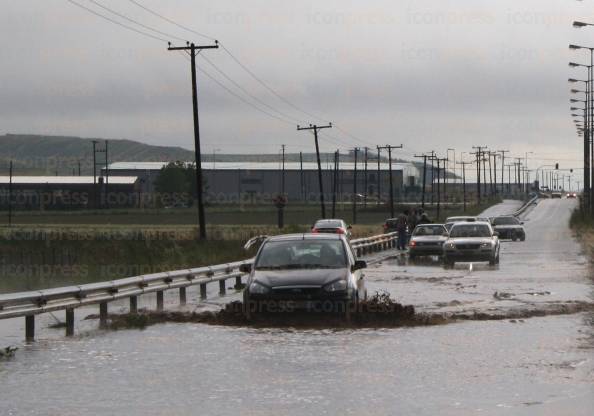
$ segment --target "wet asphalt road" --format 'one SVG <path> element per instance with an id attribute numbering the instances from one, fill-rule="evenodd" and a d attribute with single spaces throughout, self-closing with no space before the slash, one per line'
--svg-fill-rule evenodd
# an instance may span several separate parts
<path id="1" fill-rule="evenodd" d="M 115 415 L 192 415 L 196 414 L 241 415 L 363 414 L 376 415 L 412 414 L 417 415 L 537 415 L 546 414 L 591 415 L 594 408 L 594 318 L 590 312 L 523 319 L 508 319 L 493 321 L 466 321 L 441 326 L 372 330 L 309 330 L 234 328 L 193 324 L 165 324 L 138 330 L 108 332 L 95 330 L 95 321 L 77 321 L 77 337 L 64 339 L 61 330 L 40 329 L 38 342 L 21 348 L 14 359 L 0 363 L 0 415 Z M 453 269 L 444 269 L 436 260 L 409 264 L 404 256 L 370 266 L 367 272 L 369 290 L 388 290 L 398 301 L 416 306 L 418 310 L 445 313 L 482 311 L 498 313 L 521 310 L 546 309 L 552 305 L 581 301 L 592 302 L 593 288 L 588 264 L 566 225 L 574 200 L 544 200 L 525 214 L 527 242 L 503 242 L 500 266 L 459 264 Z M 22 337 L 22 320 L 0 321 L 0 346 L 18 343 Z M 508 213 L 513 203 L 494 208 Z M 51 322 L 51 317 L 44 316 L 41 325 Z M 212 303 L 229 301 L 234 295 Z M 143 302 L 155 302 L 147 295 Z"/>

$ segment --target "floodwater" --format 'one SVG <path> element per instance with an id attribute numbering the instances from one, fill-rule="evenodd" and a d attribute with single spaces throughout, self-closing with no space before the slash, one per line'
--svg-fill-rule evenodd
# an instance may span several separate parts
<path id="1" fill-rule="evenodd" d="M 77 337 L 62 338 L 63 330 L 46 328 L 53 318 L 45 314 L 39 321 L 39 341 L 21 347 L 14 358 L 0 362 L 0 415 L 171 415 L 215 414 L 220 415 L 332 414 L 375 415 L 413 414 L 418 415 L 522 415 L 545 414 L 591 415 L 594 408 L 594 313 L 580 313 L 523 319 L 471 320 L 445 325 L 388 329 L 330 330 L 264 329 L 171 323 L 152 326 L 142 330 L 98 331 L 95 321 L 77 321 Z M 552 306 L 592 301 L 593 291 L 587 262 L 566 226 L 574 200 L 544 200 L 525 214 L 527 242 L 503 242 L 500 267 L 460 264 L 450 270 L 433 261 L 409 264 L 403 256 L 370 265 L 366 276 L 370 290 L 388 290 L 397 300 L 427 312 L 504 314 L 521 310 L 546 310 Z M 23 319 L 0 321 L 0 346 L 20 344 L 23 334 Z M 209 302 L 209 308 L 237 298 L 237 294 Z M 498 213 L 510 212 L 511 202 L 496 207 Z M 167 300 L 173 309 L 176 300 L 171 294 Z M 146 305 L 155 301 L 146 295 Z M 125 303 L 112 309 L 125 309 Z"/>

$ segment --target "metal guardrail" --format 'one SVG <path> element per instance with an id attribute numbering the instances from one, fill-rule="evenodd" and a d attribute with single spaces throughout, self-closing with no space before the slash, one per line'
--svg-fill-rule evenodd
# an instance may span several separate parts
<path id="1" fill-rule="evenodd" d="M 517 217 L 523 213 L 539 199 L 539 196 L 537 195 L 531 199 L 522 206 L 522 207 L 512 214 L 512 215 Z"/>
<path id="2" fill-rule="evenodd" d="M 213 266 L 150 274 L 97 283 L 6 294 L 0 294 L 0 319 L 26 317 L 25 331 L 27 340 L 33 340 L 35 331 L 35 315 L 62 310 L 66 310 L 66 335 L 72 335 L 74 331 L 74 310 L 79 307 L 99 304 L 99 320 L 102 327 L 108 323 L 108 303 L 120 299 L 129 298 L 131 313 L 138 313 L 137 300 L 139 295 L 157 293 L 157 310 L 163 310 L 164 290 L 179 289 L 180 305 L 186 304 L 186 289 L 191 286 L 200 286 L 200 299 L 207 298 L 206 284 L 219 281 L 219 294 L 226 294 L 226 280 L 235 278 L 235 288 L 241 287 L 241 280 L 245 273 L 239 270 L 241 265 L 253 263 L 253 259 Z M 390 233 L 370 237 L 352 240 L 351 244 L 358 256 L 391 248 L 396 245 L 397 233 Z"/>

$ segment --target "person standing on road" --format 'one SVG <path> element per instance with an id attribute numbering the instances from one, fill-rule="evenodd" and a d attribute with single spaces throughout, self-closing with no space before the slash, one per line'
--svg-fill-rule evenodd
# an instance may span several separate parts
<path id="1" fill-rule="evenodd" d="M 410 238 L 414 229 L 418 223 L 418 217 L 419 219 L 417 208 L 414 208 L 412 214 L 408 215 L 407 218 L 408 229 L 407 238 L 407 245 L 410 240 Z"/>
<path id="2" fill-rule="evenodd" d="M 397 249 L 400 250 L 405 250 L 407 242 L 408 215 L 409 214 L 407 210 L 405 210 L 398 216 L 396 224 L 396 231 L 398 232 L 398 236 Z"/>

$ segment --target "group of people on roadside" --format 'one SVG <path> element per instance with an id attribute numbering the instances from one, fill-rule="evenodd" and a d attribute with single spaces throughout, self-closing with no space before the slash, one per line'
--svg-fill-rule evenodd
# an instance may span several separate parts
<path id="1" fill-rule="evenodd" d="M 411 211 L 407 209 L 403 210 L 401 214 L 397 217 L 396 230 L 398 233 L 397 250 L 405 250 L 410 238 L 410 235 L 414 229 L 418 224 L 427 224 L 432 223 L 423 208 L 415 208 Z"/>

